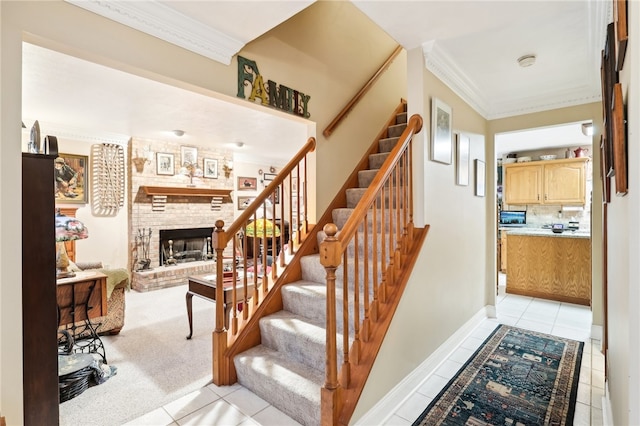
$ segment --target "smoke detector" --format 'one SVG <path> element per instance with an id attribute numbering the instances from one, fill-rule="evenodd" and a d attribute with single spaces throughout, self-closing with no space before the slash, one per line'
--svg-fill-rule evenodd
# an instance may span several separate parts
<path id="1" fill-rule="evenodd" d="M 524 55 L 520 57 L 517 60 L 517 62 L 522 68 L 531 66 L 535 63 L 536 59 L 536 56 L 532 54 L 527 54 L 529 55 Z"/>

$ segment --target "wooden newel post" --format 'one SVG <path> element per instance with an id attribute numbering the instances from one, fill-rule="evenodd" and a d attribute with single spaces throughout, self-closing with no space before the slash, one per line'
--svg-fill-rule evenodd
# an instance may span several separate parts
<path id="1" fill-rule="evenodd" d="M 320 246 L 320 262 L 326 269 L 327 292 L 326 319 L 327 323 L 326 346 L 326 376 L 325 383 L 321 391 L 321 425 L 333 425 L 337 424 L 341 401 L 341 387 L 338 381 L 337 360 L 337 347 L 336 334 L 337 330 L 336 319 L 336 270 L 341 263 L 342 255 L 340 247 L 340 243 L 336 237 L 337 227 L 334 223 L 326 224 L 323 229 L 327 236 Z"/>
<path id="2" fill-rule="evenodd" d="M 225 315 L 223 303 L 215 303 L 215 327 L 212 337 L 213 369 L 213 382 L 217 385 L 229 385 L 228 360 L 223 356 L 227 348 L 227 330 L 225 329 L 224 320 Z M 215 253 L 216 265 L 216 300 L 220 301 L 224 300 L 223 276 L 223 252 L 227 244 L 227 235 L 223 229 L 224 221 L 218 219 L 215 223 L 215 229 L 212 236 L 212 245 Z"/>

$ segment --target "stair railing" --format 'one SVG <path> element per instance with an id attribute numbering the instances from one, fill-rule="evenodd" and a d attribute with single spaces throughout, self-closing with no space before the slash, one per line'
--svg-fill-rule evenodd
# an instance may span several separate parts
<path id="1" fill-rule="evenodd" d="M 234 383 L 230 378 L 229 357 L 225 357 L 225 352 L 235 339 L 269 292 L 308 232 L 307 209 L 307 155 L 315 150 L 316 140 L 312 136 L 302 148 L 225 231 L 223 220 L 216 221 L 212 241 L 215 254 L 216 267 L 215 278 L 216 282 L 215 299 L 224 303 L 216 303 L 215 326 L 213 333 L 213 382 L 218 385 Z M 229 307 L 229 318 L 225 318 L 225 305 Z"/>
<path id="2" fill-rule="evenodd" d="M 320 245 L 320 260 L 326 271 L 327 282 L 326 373 L 325 383 L 321 391 L 321 424 L 347 424 L 365 383 L 368 372 L 357 375 L 352 374 L 353 367 L 365 361 L 372 363 L 379 348 L 366 347 L 378 322 L 389 291 L 403 267 L 403 263 L 413 240 L 414 226 L 413 219 L 412 136 L 421 130 L 423 122 L 419 115 L 413 115 L 400 138 L 344 226 L 339 232 L 335 224 L 329 223 L 323 228 L 327 236 Z M 335 282 L 342 279 L 342 303 L 338 305 Z M 350 411 L 343 408 L 346 400 L 351 404 Z M 353 262 L 347 262 L 351 253 Z M 340 358 L 343 365 L 337 366 Z"/>
<path id="3" fill-rule="evenodd" d="M 328 137 L 333 133 L 335 129 L 361 99 L 371 88 L 380 77 L 388 68 L 399 53 L 403 50 L 402 46 L 398 45 L 389 57 L 357 93 L 338 114 L 325 129 L 322 134 L 326 137 Z"/>

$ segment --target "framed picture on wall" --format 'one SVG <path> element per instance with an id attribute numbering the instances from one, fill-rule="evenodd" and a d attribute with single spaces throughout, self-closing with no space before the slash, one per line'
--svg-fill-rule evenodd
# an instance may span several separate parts
<path id="1" fill-rule="evenodd" d="M 447 164 L 451 164 L 452 160 L 452 108 L 437 98 L 432 98 L 432 124 L 431 153 L 431 160 Z"/>
<path id="2" fill-rule="evenodd" d="M 251 203 L 255 197 L 245 196 L 240 196 L 238 197 L 237 198 L 237 206 L 238 210 L 243 210 L 247 208 Z"/>
<path id="3" fill-rule="evenodd" d="M 88 172 L 87 168 L 88 162 L 88 156 L 81 155 L 65 154 L 60 153 L 54 162 L 54 181 L 55 201 L 63 203 L 73 203 L 86 204 L 88 201 L 88 194 L 89 190 L 88 183 Z"/>
<path id="4" fill-rule="evenodd" d="M 485 162 L 478 159 L 474 159 L 475 167 L 475 195 L 479 197 L 485 197 Z"/>
<path id="5" fill-rule="evenodd" d="M 161 175 L 174 175 L 175 173 L 174 154 L 168 153 L 162 153 L 158 152 L 156 155 L 156 165 L 157 167 L 156 174 Z"/>
<path id="6" fill-rule="evenodd" d="M 242 177 L 238 177 L 237 186 L 239 191 L 240 190 L 256 190 L 257 188 L 257 178 L 253 177 L 244 177 L 240 176 Z"/>
<path id="7" fill-rule="evenodd" d="M 203 172 L 203 176 L 206 178 L 210 178 L 217 179 L 218 177 L 218 160 L 205 158 L 204 161 L 203 167 L 204 171 Z"/>
<path id="8" fill-rule="evenodd" d="M 456 185 L 468 186 L 469 182 L 469 164 L 470 142 L 469 136 L 462 134 L 456 134 Z"/>
<path id="9" fill-rule="evenodd" d="M 194 164 L 197 164 L 198 158 L 197 151 L 197 147 L 181 146 L 181 161 L 180 165 L 183 167 Z"/>

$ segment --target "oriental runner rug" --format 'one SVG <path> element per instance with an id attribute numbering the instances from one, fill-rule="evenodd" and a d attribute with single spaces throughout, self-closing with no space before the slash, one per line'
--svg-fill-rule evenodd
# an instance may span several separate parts
<path id="1" fill-rule="evenodd" d="M 457 425 L 475 426 L 492 425 L 572 425 L 575 409 L 580 368 L 583 350 L 583 342 L 503 325 L 499 325 L 413 424 L 413 426 Z"/>

